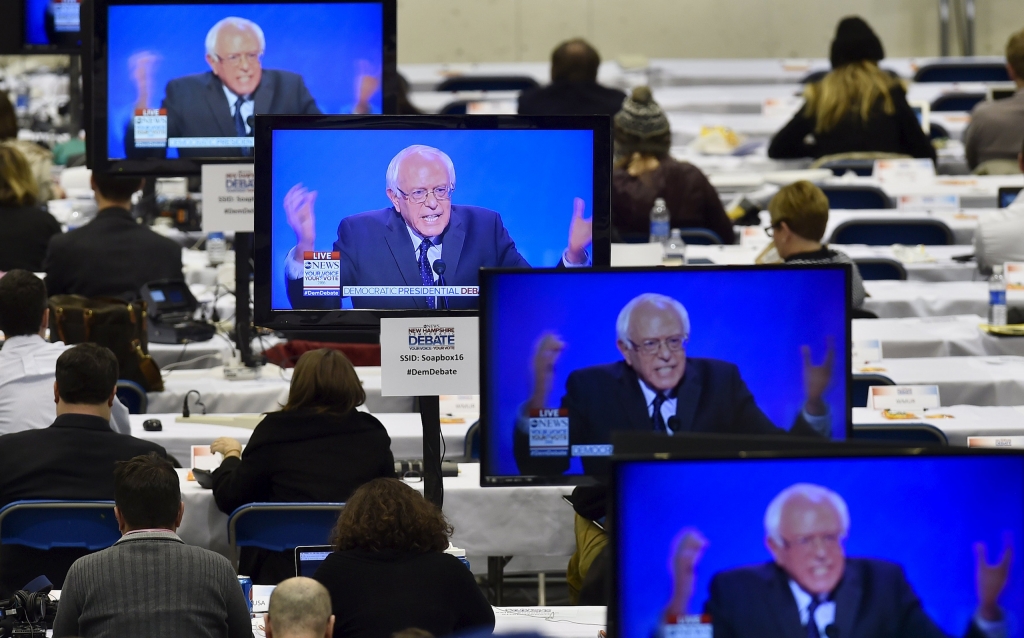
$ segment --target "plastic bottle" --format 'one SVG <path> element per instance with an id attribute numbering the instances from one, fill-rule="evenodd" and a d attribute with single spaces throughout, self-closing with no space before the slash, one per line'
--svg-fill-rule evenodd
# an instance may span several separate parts
<path id="1" fill-rule="evenodd" d="M 675 262 L 682 264 L 686 264 L 686 244 L 682 238 L 680 229 L 672 229 L 669 237 L 664 243 L 664 256 L 666 261 Z"/>
<path id="2" fill-rule="evenodd" d="M 657 198 L 650 213 L 650 235 L 649 239 L 650 243 L 663 243 L 669 238 L 670 226 L 670 215 L 663 198 Z"/>
<path id="3" fill-rule="evenodd" d="M 1003 272 L 1004 269 L 1002 265 L 994 265 L 992 274 L 989 279 L 989 309 L 988 324 L 995 326 L 1005 326 L 1007 322 L 1006 284 Z"/>
<path id="4" fill-rule="evenodd" d="M 215 266 L 224 263 L 226 254 L 226 244 L 225 237 L 223 232 L 210 232 L 207 237 L 207 256 L 210 265 Z"/>
<path id="5" fill-rule="evenodd" d="M 449 543 L 449 547 L 444 553 L 452 555 L 459 559 L 469 570 L 470 568 L 470 563 L 466 556 L 466 552 L 464 549 L 458 548 Z"/>

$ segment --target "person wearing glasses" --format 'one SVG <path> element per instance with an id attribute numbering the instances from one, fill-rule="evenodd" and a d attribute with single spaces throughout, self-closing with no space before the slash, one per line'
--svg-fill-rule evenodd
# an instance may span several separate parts
<path id="1" fill-rule="evenodd" d="M 584 368 L 569 373 L 560 406 L 568 410 L 569 445 L 609 445 L 612 430 L 660 431 L 668 434 L 689 433 L 784 434 L 761 410 L 734 364 L 709 358 L 687 357 L 686 347 L 691 335 L 689 315 L 682 303 L 672 297 L 646 292 L 630 300 L 619 313 L 616 324 L 617 346 L 623 360 Z M 528 413 L 553 406 L 549 401 L 557 361 L 567 344 L 558 336 L 549 332 L 540 338 L 533 360 L 533 393 L 521 408 L 514 432 L 514 456 L 522 475 L 563 473 L 569 466 L 569 456 L 532 456 Z M 813 365 L 809 346 L 803 346 L 805 402 L 789 432 L 796 435 L 828 437 L 831 433 L 831 415 L 823 396 L 831 382 L 835 351 L 830 343 L 823 365 Z M 608 459 L 597 456 L 584 456 L 582 462 L 587 474 L 603 473 Z"/>
<path id="2" fill-rule="evenodd" d="M 332 250 L 340 253 L 340 286 L 434 286 L 443 275 L 446 286 L 478 286 L 478 270 L 483 267 L 531 267 L 520 254 L 497 212 L 480 207 L 452 204 L 456 183 L 454 164 L 448 155 L 437 148 L 414 144 L 401 150 L 391 161 L 386 172 L 386 194 L 393 207 L 351 215 L 341 220 Z M 288 223 L 296 234 L 297 243 L 284 260 L 288 295 L 293 308 L 339 308 L 339 297 L 303 297 L 303 253 L 314 251 L 316 237 L 314 205 L 318 192 L 307 190 L 300 182 L 287 191 L 283 203 Z M 590 266 L 591 259 L 586 250 L 592 239 L 592 219 L 584 219 L 584 200 L 575 197 L 569 228 L 568 244 L 558 265 L 564 267 Z M 436 297 L 389 297 L 351 296 L 353 308 L 396 309 L 442 309 Z M 447 297 L 448 309 L 476 309 L 477 297 Z M 439 262 L 445 265 L 440 274 Z"/>
<path id="3" fill-rule="evenodd" d="M 765 543 L 773 561 L 719 572 L 711 578 L 708 600 L 703 611 L 711 616 L 715 638 L 803 636 L 810 638 L 873 638 L 879 636 L 916 636 L 924 638 L 942 638 L 946 635 L 925 612 L 901 565 L 887 560 L 847 557 L 844 545 L 850 530 L 850 512 L 843 497 L 830 489 L 810 483 L 797 483 L 782 490 L 769 504 L 764 515 Z M 1002 554 L 997 564 L 988 564 L 986 544 L 978 542 L 974 548 L 976 560 L 975 581 L 979 605 L 964 634 L 968 638 L 993 638 L 1007 635 L 1007 621 L 998 601 L 1006 585 L 1012 560 L 1012 547 L 1005 539 Z M 664 621 L 670 625 L 687 614 L 696 578 L 695 570 L 709 543 L 698 529 L 688 526 L 677 534 L 669 563 L 673 582 L 672 593 L 664 611 Z"/>

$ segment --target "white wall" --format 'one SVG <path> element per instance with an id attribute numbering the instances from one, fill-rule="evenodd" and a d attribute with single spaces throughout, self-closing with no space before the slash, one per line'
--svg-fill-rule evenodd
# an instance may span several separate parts
<path id="1" fill-rule="evenodd" d="M 845 15 L 858 14 L 868 20 L 879 34 L 890 57 L 939 55 L 938 0 L 398 0 L 399 63 L 534 61 L 546 60 L 557 42 L 575 36 L 586 37 L 609 59 L 626 54 L 641 54 L 650 57 L 724 58 L 733 57 L 826 57 L 836 22 Z M 977 54 L 1001 54 L 1008 35 L 1024 26 L 1024 0 L 977 0 Z"/>

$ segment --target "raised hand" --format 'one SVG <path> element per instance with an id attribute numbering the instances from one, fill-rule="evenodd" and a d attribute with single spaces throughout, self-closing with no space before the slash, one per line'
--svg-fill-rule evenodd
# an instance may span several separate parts
<path id="1" fill-rule="evenodd" d="M 357 63 L 357 71 L 355 85 L 355 105 L 353 111 L 356 114 L 367 114 L 371 112 L 369 101 L 378 90 L 380 86 L 380 81 L 378 75 L 374 71 L 372 64 L 366 60 L 359 60 Z"/>
<path id="2" fill-rule="evenodd" d="M 583 199 L 576 197 L 573 203 L 573 213 L 570 224 L 567 256 L 570 263 L 581 265 L 587 263 L 587 256 L 585 249 L 592 243 L 593 227 L 593 218 L 584 219 L 585 203 Z"/>
<path id="3" fill-rule="evenodd" d="M 998 564 L 989 564 L 987 558 L 988 553 L 986 544 L 979 542 L 974 544 L 974 548 L 976 560 L 976 586 L 979 603 L 978 614 L 987 621 L 998 621 L 1002 619 L 1002 613 L 999 608 L 998 601 L 1006 585 L 1013 556 L 1012 535 L 1007 531 L 1003 536 L 1003 549 Z"/>
<path id="4" fill-rule="evenodd" d="M 556 364 L 566 346 L 559 336 L 553 333 L 546 333 L 541 336 L 536 345 L 532 362 L 534 381 L 533 393 L 529 401 L 529 409 L 540 409 L 544 407 L 552 386 Z"/>
<path id="5" fill-rule="evenodd" d="M 673 579 L 673 594 L 665 610 L 665 616 L 679 616 L 685 614 L 693 593 L 694 583 L 696 579 L 696 567 L 710 543 L 697 528 L 685 527 L 677 534 L 673 542 L 673 551 L 669 563 L 669 569 Z"/>
<path id="6" fill-rule="evenodd" d="M 292 187 L 285 196 L 284 205 L 287 222 L 296 234 L 297 242 L 293 257 L 294 261 L 301 262 L 304 252 L 313 250 L 315 239 L 315 221 L 314 206 L 318 191 L 309 191 L 300 183 Z"/>
<path id="7" fill-rule="evenodd" d="M 800 347 L 803 360 L 803 370 L 806 398 L 805 410 L 811 415 L 820 416 L 827 413 L 827 407 L 822 398 L 831 383 L 835 355 L 834 340 L 828 337 L 827 351 L 824 362 L 819 366 L 815 366 L 812 361 L 810 348 L 807 344 Z"/>
<path id="8" fill-rule="evenodd" d="M 128 61 L 131 80 L 137 89 L 136 109 L 142 109 L 149 108 L 149 100 L 151 93 L 153 72 L 161 59 L 159 55 L 150 51 L 141 51 L 130 56 Z"/>

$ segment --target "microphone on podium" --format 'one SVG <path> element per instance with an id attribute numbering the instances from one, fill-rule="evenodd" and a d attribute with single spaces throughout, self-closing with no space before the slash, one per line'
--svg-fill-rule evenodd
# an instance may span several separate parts
<path id="1" fill-rule="evenodd" d="M 439 258 L 433 262 L 432 267 L 433 271 L 437 274 L 438 278 L 436 284 L 438 286 L 445 286 L 446 284 L 444 277 L 446 266 L 445 262 Z M 448 301 L 446 296 L 439 296 L 444 310 L 449 310 Z"/>
<path id="2" fill-rule="evenodd" d="M 668 419 L 667 424 L 667 428 L 670 434 L 674 433 L 679 430 L 680 425 L 679 418 L 674 415 Z"/>
<path id="3" fill-rule="evenodd" d="M 839 634 L 838 629 L 835 624 L 831 624 L 825 627 L 825 634 L 827 638 L 838 638 Z"/>

